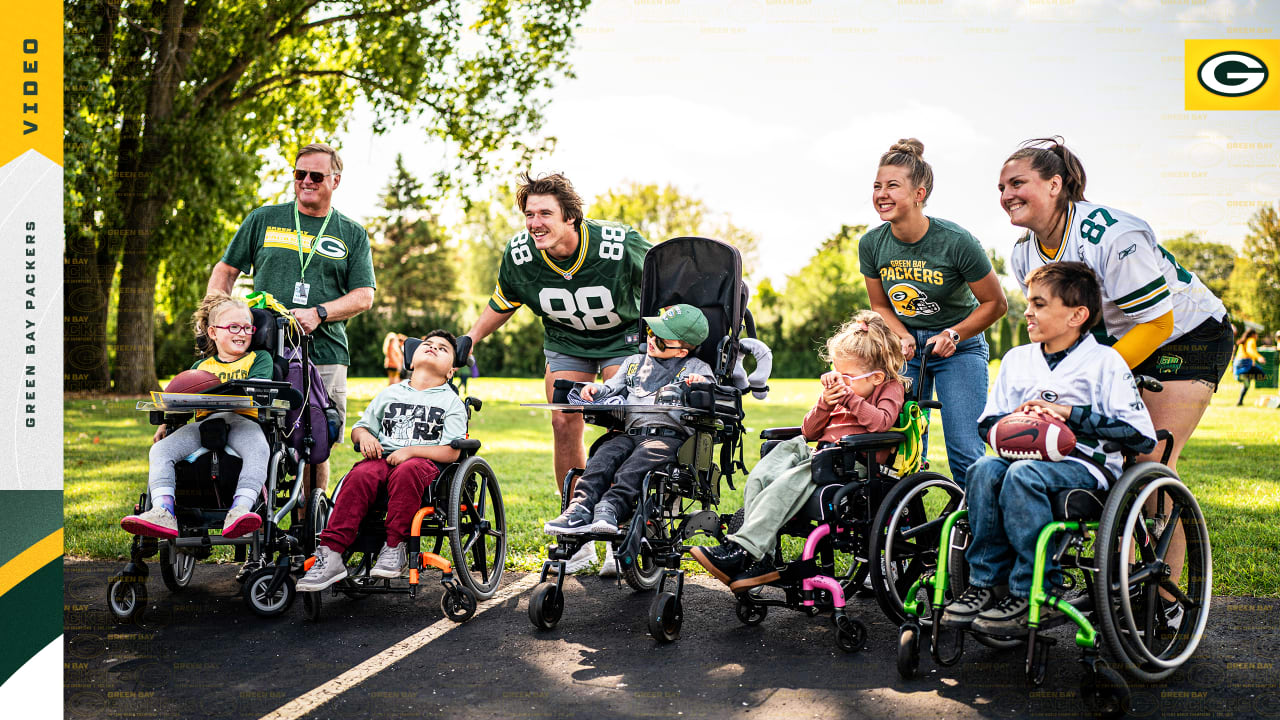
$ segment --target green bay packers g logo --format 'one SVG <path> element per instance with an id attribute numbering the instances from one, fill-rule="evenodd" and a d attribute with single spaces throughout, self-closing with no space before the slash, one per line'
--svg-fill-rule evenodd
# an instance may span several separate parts
<path id="1" fill-rule="evenodd" d="M 319 254 L 326 257 L 337 260 L 344 259 L 348 253 L 347 247 L 343 241 L 333 236 L 324 236 L 315 243 L 314 251 Z"/>
<path id="2" fill-rule="evenodd" d="M 931 315 L 939 312 L 939 307 L 936 303 L 929 301 L 927 295 L 914 286 L 906 283 L 898 283 L 889 288 L 887 294 L 890 301 L 899 315 L 907 317 L 913 317 L 919 315 Z"/>
<path id="3" fill-rule="evenodd" d="M 1269 71 L 1265 63 L 1259 58 L 1249 53 L 1237 51 L 1218 52 L 1206 59 L 1199 67 L 1197 74 L 1198 81 L 1203 88 L 1216 95 L 1228 97 L 1239 97 L 1253 93 L 1265 84 L 1269 76 Z"/>

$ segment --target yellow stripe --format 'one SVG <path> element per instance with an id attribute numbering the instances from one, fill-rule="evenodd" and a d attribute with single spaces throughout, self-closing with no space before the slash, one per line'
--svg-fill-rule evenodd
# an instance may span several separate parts
<path id="1" fill-rule="evenodd" d="M 1048 253 L 1040 242 L 1039 236 L 1035 237 L 1035 246 L 1042 260 L 1046 262 L 1054 262 L 1060 259 L 1073 223 L 1075 210 L 1075 205 L 1072 201 L 1067 215 L 1061 242 L 1052 255 Z"/>
<path id="2" fill-rule="evenodd" d="M 1163 284 L 1145 295 L 1127 303 L 1116 305 L 1121 309 L 1123 309 L 1137 305 L 1147 301 L 1156 295 L 1169 292 L 1167 284 Z"/>
<path id="3" fill-rule="evenodd" d="M 518 308 L 523 303 L 514 303 L 506 299 L 501 290 L 500 286 L 496 286 L 492 297 L 500 305 L 512 309 Z"/>
<path id="4" fill-rule="evenodd" d="M 577 258 L 575 263 L 571 268 L 566 271 L 557 266 L 546 253 L 545 251 L 540 251 L 544 260 L 553 270 L 567 279 L 571 279 L 574 274 L 579 270 L 584 263 L 589 243 L 589 235 L 585 218 L 580 222 L 580 239 Z"/>
<path id="5" fill-rule="evenodd" d="M 49 563 L 61 556 L 64 551 L 63 529 L 59 528 L 48 536 L 34 544 L 0 567 L 0 595 L 3 595 Z"/>

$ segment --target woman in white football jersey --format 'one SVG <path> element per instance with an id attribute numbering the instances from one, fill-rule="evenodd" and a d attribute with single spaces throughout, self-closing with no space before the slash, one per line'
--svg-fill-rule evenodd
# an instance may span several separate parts
<path id="1" fill-rule="evenodd" d="M 1112 344 L 1135 373 L 1155 377 L 1165 385 L 1162 393 L 1143 393 L 1155 427 L 1169 430 L 1174 438 L 1169 466 L 1175 470 L 1179 454 L 1200 420 L 1229 363 L 1234 337 L 1224 304 L 1194 275 L 1177 264 L 1175 257 L 1159 245 L 1150 226 L 1141 219 L 1117 209 L 1084 201 L 1086 178 L 1081 161 L 1058 138 L 1030 140 L 1005 161 L 1000 176 L 1001 204 L 1014 224 L 1030 231 L 1015 245 L 1011 258 L 1012 272 L 1025 291 L 1024 277 L 1036 267 L 1060 260 L 1083 261 L 1099 275 L 1103 296 L 1103 322 L 1094 331 L 1102 342 Z M 1159 459 L 1160 445 L 1154 454 L 1143 459 Z"/>

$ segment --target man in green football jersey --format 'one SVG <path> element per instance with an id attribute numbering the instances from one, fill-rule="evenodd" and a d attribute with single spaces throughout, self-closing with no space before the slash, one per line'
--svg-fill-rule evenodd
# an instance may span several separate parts
<path id="1" fill-rule="evenodd" d="M 542 318 L 544 330 L 545 390 L 548 401 L 552 399 L 555 379 L 587 382 L 610 379 L 624 358 L 638 351 L 642 260 L 651 245 L 630 226 L 584 218 L 581 199 L 565 176 L 555 173 L 534 180 L 525 174 L 517 191 L 517 200 L 524 213 L 526 230 L 512 237 L 503 253 L 496 288 L 480 317 L 459 342 L 458 357 L 466 359 L 471 343 L 478 343 L 506 322 L 524 304 Z M 584 424 L 580 414 L 552 413 L 556 487 L 572 467 L 585 467 Z"/>
<path id="2" fill-rule="evenodd" d="M 325 143 L 313 143 L 298 151 L 294 164 L 296 202 L 259 207 L 248 215 L 212 272 L 207 289 L 230 293 L 240 273 L 252 273 L 255 290 L 269 293 L 291 310 L 305 332 L 313 336 L 312 359 L 325 382 L 326 389 L 344 419 L 346 411 L 346 370 L 350 363 L 344 321 L 372 307 L 375 281 L 367 232 L 360 224 L 332 208 L 331 199 L 341 180 L 342 162 L 336 150 Z M 314 487 L 327 488 L 329 473 L 328 461 L 314 468 Z"/>

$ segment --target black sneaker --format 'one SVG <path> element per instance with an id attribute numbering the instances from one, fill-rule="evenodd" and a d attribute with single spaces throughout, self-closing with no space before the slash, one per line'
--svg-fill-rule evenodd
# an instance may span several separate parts
<path id="1" fill-rule="evenodd" d="M 730 589 L 735 593 L 743 592 L 759 586 L 780 580 L 780 574 L 771 559 L 767 557 L 753 563 L 747 570 L 735 577 L 730 584 Z"/>
<path id="2" fill-rule="evenodd" d="M 578 503 L 573 503 L 560 516 L 545 524 L 544 532 L 555 535 L 573 535 L 587 533 L 592 523 L 593 514 L 591 510 Z"/>
<path id="3" fill-rule="evenodd" d="M 969 586 L 960 597 L 946 606 L 941 621 L 944 626 L 956 628 L 968 628 L 979 614 L 993 606 L 997 601 L 995 589 Z"/>
<path id="4" fill-rule="evenodd" d="M 991 607 L 981 613 L 972 621 L 971 628 L 977 632 L 1000 637 L 1021 637 L 1027 635 L 1028 629 L 1029 599 L 1007 594 Z"/>
<path id="5" fill-rule="evenodd" d="M 729 585 L 736 576 L 742 573 L 752 559 L 749 553 L 739 545 L 730 540 L 716 547 L 708 547 L 696 546 L 690 549 L 691 556 L 720 581 Z"/>
<path id="6" fill-rule="evenodd" d="M 607 502 L 602 502 L 597 505 L 594 511 L 593 520 L 589 527 L 590 532 L 594 533 L 611 534 L 617 534 L 619 531 L 619 522 L 617 510 L 612 505 Z"/>

